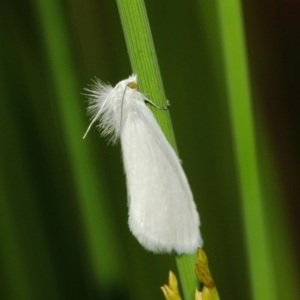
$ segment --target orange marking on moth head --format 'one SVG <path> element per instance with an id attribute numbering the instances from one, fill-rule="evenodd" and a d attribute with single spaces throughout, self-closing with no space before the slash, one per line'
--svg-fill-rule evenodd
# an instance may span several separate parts
<path id="1" fill-rule="evenodd" d="M 137 88 L 137 84 L 134 82 L 129 82 L 128 85 L 128 87 L 132 89 L 136 89 Z"/>

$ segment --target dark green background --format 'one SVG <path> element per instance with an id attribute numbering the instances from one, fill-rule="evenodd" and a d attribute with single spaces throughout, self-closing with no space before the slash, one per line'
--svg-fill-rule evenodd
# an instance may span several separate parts
<path id="1" fill-rule="evenodd" d="M 57 11 L 50 17 L 54 27 L 59 28 L 50 39 L 68 59 L 62 59 L 60 77 L 55 74 L 46 41 L 41 4 L 44 0 L 9 1 L 2 0 L 0 4 L 0 138 L 0 299 L 164 299 L 158 287 L 167 282 L 168 269 L 176 270 L 173 256 L 148 254 L 130 233 L 127 224 L 126 188 L 119 145 L 109 147 L 94 126 L 85 141 L 82 137 L 89 123 L 86 113 L 86 102 L 81 93 L 94 76 L 114 84 L 132 74 L 116 5 L 112 0 L 76 0 L 54 1 Z M 167 97 L 171 104 L 170 111 L 180 155 L 200 213 L 202 224 L 201 229 L 212 272 L 222 299 L 252 299 L 249 282 L 239 195 L 221 50 L 215 1 L 167 1 L 145 1 Z M 292 1 L 246 0 L 243 5 L 253 102 L 258 141 L 258 150 L 266 214 L 266 226 L 270 229 L 279 216 L 283 225 L 280 235 L 286 237 L 288 253 L 277 253 L 281 257 L 287 254 L 299 271 L 299 259 L 293 256 L 299 251 L 299 112 L 296 108 L 299 100 L 299 30 L 300 4 Z M 62 109 L 68 110 L 70 116 L 74 110 L 74 135 L 78 136 L 78 145 L 84 144 L 83 159 L 90 157 L 92 171 L 82 170 L 82 178 L 78 177 L 64 119 L 65 113 Z M 78 180 L 87 185 L 92 181 L 99 183 L 100 200 L 91 195 L 90 210 L 83 212 L 85 204 L 78 187 Z M 291 274 L 275 274 L 282 286 Z M 69 102 L 66 108 L 60 105 L 62 93 Z M 57 91 L 60 84 L 69 84 L 66 90 Z M 276 248 L 276 234 L 272 233 L 272 243 Z M 64 37 L 63 45 L 55 35 Z"/>

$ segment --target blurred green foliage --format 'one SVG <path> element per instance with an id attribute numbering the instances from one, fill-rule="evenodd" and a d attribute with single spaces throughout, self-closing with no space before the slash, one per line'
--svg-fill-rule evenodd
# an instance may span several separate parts
<path id="1" fill-rule="evenodd" d="M 125 179 L 122 166 L 120 147 L 107 146 L 94 127 L 85 141 L 81 139 L 89 122 L 85 114 L 86 104 L 82 91 L 94 76 L 113 84 L 127 77 L 131 70 L 117 8 L 115 1 L 36 0 L 16 1 L 1 0 L 0 13 L 0 123 L 0 299 L 164 299 L 159 288 L 166 280 L 169 269 L 175 270 L 174 256 L 147 253 L 128 231 Z M 246 249 L 246 245 L 229 110 L 217 1 L 145 1 L 166 93 L 171 103 L 170 113 L 180 155 L 200 212 L 205 248 L 221 299 L 254 299 L 251 288 L 247 255 L 253 245 Z M 299 47 L 295 42 L 298 32 L 296 18 L 300 5 L 280 0 L 275 7 L 268 1 L 243 1 L 246 48 L 250 69 L 250 79 L 257 140 L 257 149 L 265 220 L 277 298 L 298 299 L 300 294 L 296 290 L 299 262 L 294 256 L 299 247 L 299 237 L 293 234 L 297 231 L 299 156 L 299 137 L 295 134 L 299 128 L 295 107 L 297 91 L 297 68 Z"/>

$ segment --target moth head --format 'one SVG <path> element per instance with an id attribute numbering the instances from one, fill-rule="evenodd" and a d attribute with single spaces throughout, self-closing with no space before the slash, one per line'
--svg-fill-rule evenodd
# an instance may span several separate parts
<path id="1" fill-rule="evenodd" d="M 133 81 L 132 81 L 130 82 L 129 82 L 127 86 L 132 89 L 137 89 L 137 83 Z"/>
<path id="2" fill-rule="evenodd" d="M 137 81 L 138 83 L 137 75 L 135 74 L 133 74 L 127 78 L 127 86 L 132 89 L 137 89 Z"/>

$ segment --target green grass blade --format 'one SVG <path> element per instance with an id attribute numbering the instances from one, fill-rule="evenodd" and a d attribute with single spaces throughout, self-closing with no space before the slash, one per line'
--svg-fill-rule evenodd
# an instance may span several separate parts
<path id="1" fill-rule="evenodd" d="M 242 202 L 243 216 L 244 220 L 248 253 L 250 272 L 253 295 L 253 299 L 275 300 L 276 296 L 274 286 L 273 270 L 271 262 L 270 251 L 262 203 L 262 195 L 259 178 L 258 166 L 254 125 L 251 103 L 251 96 L 244 36 L 242 14 L 239 0 L 230 0 L 228 1 L 218 0 L 218 6 L 222 41 L 230 109 L 231 109 L 232 129 L 234 137 L 234 141 Z"/>
<path id="2" fill-rule="evenodd" d="M 166 105 L 166 100 L 159 68 L 147 15 L 145 5 L 143 0 L 117 0 L 120 16 L 130 59 L 133 71 L 138 74 L 139 82 L 139 89 L 148 95 L 153 101 L 159 105 Z M 178 267 L 180 278 L 180 282 L 182 286 L 185 299 L 191 299 L 196 285 L 196 279 L 194 273 L 194 264 L 196 261 L 196 255 L 184 255 L 175 259 Z M 169 113 L 165 111 L 160 111 L 156 109 L 153 112 L 166 136 L 173 148 L 177 149 Z"/>
<path id="3" fill-rule="evenodd" d="M 82 91 L 82 87 L 78 88 L 76 75 L 76 69 L 71 58 L 73 53 L 70 48 L 69 39 L 62 11 L 61 3 L 55 0 L 51 1 L 41 0 L 43 1 L 36 1 L 39 9 L 42 32 L 45 39 L 50 69 L 54 83 L 55 90 L 58 100 L 58 109 L 60 113 L 62 128 L 71 161 L 77 192 L 79 196 L 79 204 L 87 238 L 88 249 L 91 257 L 91 267 L 98 282 L 105 288 L 110 287 L 116 283 L 116 280 L 120 281 L 118 248 L 118 243 L 115 237 L 114 229 L 114 225 L 109 215 L 107 203 L 103 200 L 109 196 L 105 194 L 106 190 L 101 180 L 101 176 L 94 166 L 97 165 L 93 160 L 90 142 L 89 139 L 83 140 L 82 137 L 86 129 L 85 109 L 83 105 L 83 97 L 79 95 Z"/>
<path id="4" fill-rule="evenodd" d="M 153 41 L 145 7 L 144 1 L 140 0 L 136 0 L 132 1 L 128 0 L 123 1 L 117 0 L 120 15 L 131 64 L 133 71 L 138 74 L 139 85 L 139 89 L 145 93 L 159 105 L 163 106 L 166 105 L 166 99 L 163 87 L 162 79 L 160 74 L 158 62 L 156 55 Z M 159 123 L 172 146 L 176 149 L 176 144 L 169 114 L 164 111 L 160 111 L 156 109 L 153 111 L 157 118 Z"/>
<path id="5" fill-rule="evenodd" d="M 0 256 L 1 273 L 0 278 L 1 282 L 0 299 L 41 299 L 45 294 L 52 299 L 61 299 L 61 292 L 55 270 L 53 255 L 49 249 L 46 232 L 40 213 L 35 183 L 32 178 L 32 162 L 25 146 L 27 142 L 24 123 L 17 119 L 18 113 L 12 103 L 19 97 L 11 97 L 11 90 L 9 84 L 12 64 L 9 54 L 12 49 L 9 38 L 3 34 L 2 27 L 0 25 L 0 40 L 5 43 L 0 52 L 1 69 L 0 74 L 0 100 L 1 98 L 0 134 L 2 138 L 0 153 Z"/>

